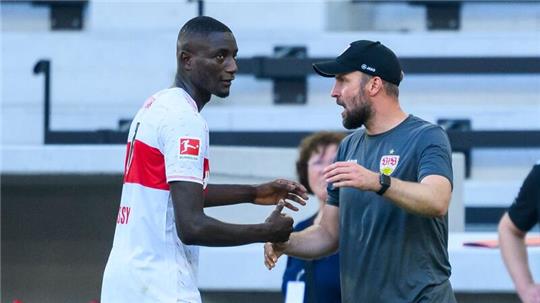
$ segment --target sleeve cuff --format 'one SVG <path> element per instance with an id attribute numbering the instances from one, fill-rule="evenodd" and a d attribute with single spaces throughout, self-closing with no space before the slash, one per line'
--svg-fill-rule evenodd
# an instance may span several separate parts
<path id="1" fill-rule="evenodd" d="M 191 176 L 186 176 L 174 175 L 170 175 L 172 176 L 167 176 L 167 181 L 168 183 L 176 181 L 184 181 L 198 183 L 202 185 L 203 185 L 203 180 L 204 179 Z"/>

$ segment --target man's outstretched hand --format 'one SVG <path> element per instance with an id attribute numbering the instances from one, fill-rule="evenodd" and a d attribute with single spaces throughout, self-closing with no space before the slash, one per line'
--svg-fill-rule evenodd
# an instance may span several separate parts
<path id="1" fill-rule="evenodd" d="M 283 179 L 278 179 L 271 182 L 262 184 L 256 186 L 256 191 L 254 203 L 260 205 L 272 205 L 277 204 L 280 200 L 284 200 L 284 206 L 294 211 L 298 211 L 298 208 L 290 202 L 297 203 L 301 205 L 305 205 L 308 198 L 306 188 L 302 185 L 296 182 Z"/>
<path id="2" fill-rule="evenodd" d="M 273 243 L 267 242 L 264 246 L 264 263 L 266 267 L 270 270 L 275 267 L 275 265 L 280 256 L 282 255 L 285 250 L 287 243 L 285 242 Z"/>

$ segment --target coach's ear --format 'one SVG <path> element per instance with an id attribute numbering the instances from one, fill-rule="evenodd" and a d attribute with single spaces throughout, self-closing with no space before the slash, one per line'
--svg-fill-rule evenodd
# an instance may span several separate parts
<path id="1" fill-rule="evenodd" d="M 383 90 L 383 81 L 380 77 L 376 76 L 374 76 L 369 81 L 368 80 L 366 85 L 367 87 L 367 91 L 369 96 L 372 97 L 374 96 L 382 90 Z"/>

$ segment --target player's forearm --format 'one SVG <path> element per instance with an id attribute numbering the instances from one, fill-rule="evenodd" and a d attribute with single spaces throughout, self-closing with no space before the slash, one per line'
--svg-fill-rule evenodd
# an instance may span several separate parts
<path id="1" fill-rule="evenodd" d="M 182 242 L 189 245 L 216 246 L 235 246 L 259 242 L 266 242 L 272 240 L 272 231 L 268 224 L 263 223 L 259 224 L 235 224 L 225 223 L 203 214 L 184 224 L 177 224 L 177 229 Z"/>
<path id="2" fill-rule="evenodd" d="M 256 191 L 255 186 L 251 185 L 239 185 L 217 184 L 208 184 L 204 200 L 204 207 L 220 206 L 227 205 L 236 204 L 246 202 L 253 202 L 255 198 Z"/>
<path id="3" fill-rule="evenodd" d="M 515 227 L 510 226 L 509 218 L 506 213 L 499 224 L 499 239 L 502 257 L 511 277 L 514 282 L 517 292 L 522 293 L 529 286 L 534 283 L 528 264 L 528 259 L 525 241 L 525 233 L 515 230 Z"/>
<path id="4" fill-rule="evenodd" d="M 313 225 L 308 228 L 299 232 L 295 232 L 291 234 L 284 253 L 291 256 L 303 259 L 314 259 L 323 257 L 334 253 L 338 250 L 339 242 L 338 236 L 334 235 L 321 225 Z"/>
<path id="5" fill-rule="evenodd" d="M 396 178 L 392 178 L 390 188 L 385 192 L 384 197 L 390 200 L 398 206 L 410 212 L 424 216 L 437 217 L 447 214 L 450 197 L 447 193 L 441 192 L 434 186 L 426 184 L 403 181 Z"/>

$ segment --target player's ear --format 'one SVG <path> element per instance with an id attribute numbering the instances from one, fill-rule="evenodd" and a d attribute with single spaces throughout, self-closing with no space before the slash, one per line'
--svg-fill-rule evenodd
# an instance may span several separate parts
<path id="1" fill-rule="evenodd" d="M 178 56 L 178 60 L 181 66 L 186 70 L 190 70 L 192 69 L 193 55 L 190 53 L 186 51 L 181 51 Z"/>

